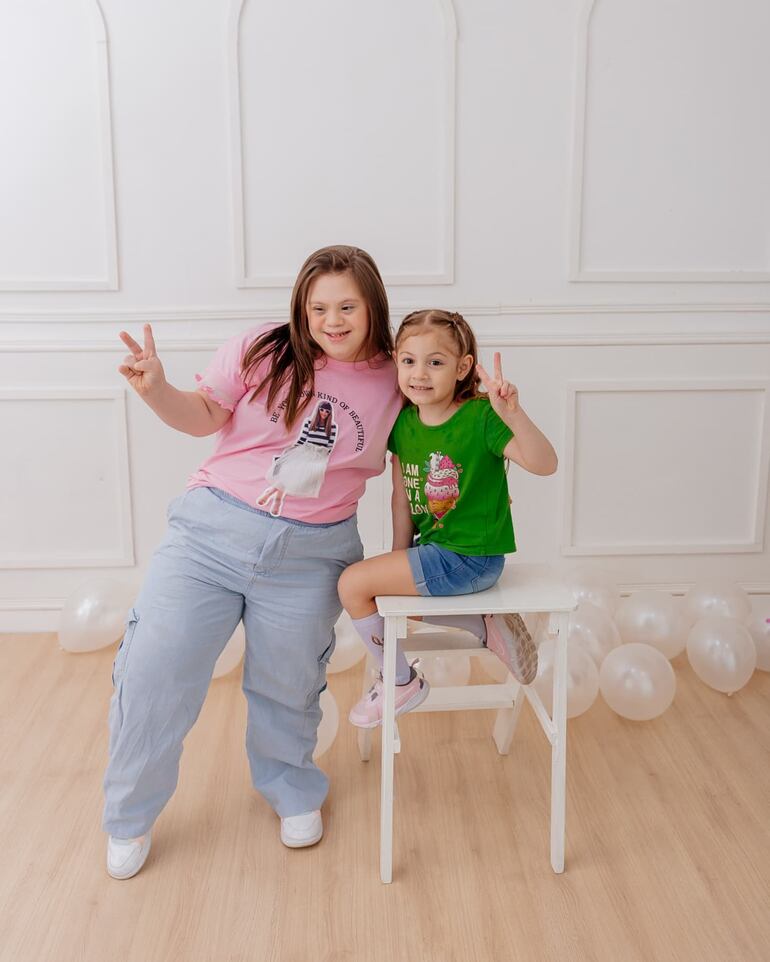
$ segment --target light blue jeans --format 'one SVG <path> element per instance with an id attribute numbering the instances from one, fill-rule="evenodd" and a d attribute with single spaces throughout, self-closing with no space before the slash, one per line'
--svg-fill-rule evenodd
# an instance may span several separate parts
<path id="1" fill-rule="evenodd" d="M 130 616 L 113 668 L 114 689 L 109 710 L 109 761 L 104 780 L 104 830 L 119 838 L 136 837 L 148 831 L 175 790 L 183 741 L 200 712 L 216 661 L 241 618 L 247 639 L 242 683 L 248 706 L 246 745 L 253 785 L 282 818 L 318 809 L 328 793 L 328 779 L 312 760 L 320 719 L 319 696 L 325 685 L 326 665 L 334 649 L 334 625 L 341 610 L 336 584 L 344 568 L 364 557 L 355 517 L 331 525 L 313 525 L 272 517 L 216 489 L 194 488 L 174 500 L 169 507 L 167 536 L 154 555 L 143 586 Z"/>

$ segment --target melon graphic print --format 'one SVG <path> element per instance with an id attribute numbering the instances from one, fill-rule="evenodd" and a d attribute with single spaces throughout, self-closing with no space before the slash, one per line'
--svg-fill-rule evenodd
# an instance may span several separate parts
<path id="1" fill-rule="evenodd" d="M 257 499 L 256 506 L 269 511 L 272 516 L 280 517 L 286 496 L 317 498 L 324 479 L 330 455 L 337 438 L 337 425 L 335 421 L 332 405 L 329 401 L 323 400 L 318 402 L 311 416 L 306 419 L 295 442 L 275 457 L 266 477 L 270 483 Z"/>

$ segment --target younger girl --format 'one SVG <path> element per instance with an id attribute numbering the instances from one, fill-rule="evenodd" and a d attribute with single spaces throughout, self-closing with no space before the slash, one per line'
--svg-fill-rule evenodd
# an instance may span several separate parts
<path id="1" fill-rule="evenodd" d="M 516 551 L 505 471 L 505 458 L 537 475 L 550 475 L 557 469 L 557 458 L 552 446 L 520 406 L 517 388 L 503 378 L 499 353 L 495 355 L 493 378 L 478 363 L 474 333 L 461 315 L 440 310 L 420 310 L 405 317 L 395 338 L 398 381 L 406 402 L 389 438 L 393 471 L 393 551 L 348 567 L 340 579 L 339 596 L 368 648 L 382 665 L 383 618 L 376 612 L 375 595 L 457 595 L 491 588 L 502 572 L 505 553 Z M 537 671 L 537 651 L 521 618 L 515 614 L 503 616 L 436 617 L 423 620 L 468 629 L 497 654 L 520 683 L 530 684 Z M 396 715 L 418 707 L 428 694 L 428 684 L 398 650 L 396 674 Z M 348 715 L 352 724 L 362 728 L 374 728 L 382 721 L 383 693 L 381 676 Z M 487 396 L 479 395 L 479 382 L 485 385 Z M 415 529 L 419 540 L 413 547 Z"/>
<path id="2" fill-rule="evenodd" d="M 219 654 L 242 619 L 246 637 L 243 687 L 248 707 L 246 746 L 253 784 L 281 818 L 281 841 L 290 848 L 315 844 L 322 836 L 321 808 L 329 781 L 313 760 L 326 667 L 334 646 L 333 627 L 340 612 L 336 583 L 345 567 L 363 556 L 355 512 L 367 479 L 384 470 L 387 437 L 401 407 L 393 361 L 387 299 L 380 275 L 369 255 L 354 247 L 328 247 L 313 253 L 302 267 L 291 295 L 290 322 L 253 329 L 224 343 L 191 393 L 174 389 L 165 379 L 149 325 L 145 327 L 143 348 L 125 332 L 120 336 L 131 352 L 119 369 L 139 395 L 170 426 L 196 437 L 219 432 L 215 451 L 189 479 L 186 492 L 169 506 L 169 533 L 152 559 L 115 662 L 110 717 L 110 757 L 105 779 L 104 829 L 109 833 L 107 867 L 113 878 L 129 878 L 140 870 L 149 852 L 152 826 L 175 789 L 183 740 L 199 713 Z"/>

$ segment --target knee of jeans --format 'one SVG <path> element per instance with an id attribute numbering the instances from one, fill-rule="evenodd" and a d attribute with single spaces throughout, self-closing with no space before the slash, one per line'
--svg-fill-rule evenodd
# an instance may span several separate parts
<path id="1" fill-rule="evenodd" d="M 304 712 L 317 696 L 322 683 L 320 666 L 314 661 L 312 666 L 307 666 L 292 673 L 278 675 L 244 667 L 242 689 L 247 700 L 249 711 L 249 724 L 259 725 L 277 715 L 289 717 Z"/>
<path id="2" fill-rule="evenodd" d="M 351 567 L 347 567 L 342 573 L 337 584 L 337 592 L 343 606 L 347 608 L 350 602 L 353 591 L 353 587 L 355 580 L 355 574 L 351 571 Z"/>

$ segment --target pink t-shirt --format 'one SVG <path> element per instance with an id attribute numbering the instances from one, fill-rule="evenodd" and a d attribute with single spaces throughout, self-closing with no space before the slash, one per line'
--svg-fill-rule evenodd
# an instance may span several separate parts
<path id="1" fill-rule="evenodd" d="M 203 486 L 218 487 L 250 505 L 279 516 L 311 523 L 331 523 L 353 516 L 367 479 L 383 472 L 388 435 L 401 408 L 395 365 L 386 357 L 370 361 L 347 363 L 323 357 L 316 364 L 313 398 L 288 431 L 281 410 L 286 392 L 282 393 L 271 410 L 266 410 L 266 389 L 254 402 L 249 399 L 266 368 L 264 364 L 245 381 L 242 374 L 242 359 L 257 335 L 268 329 L 263 324 L 228 340 L 217 352 L 203 374 L 195 376 L 199 387 L 233 415 L 218 433 L 215 451 L 188 480 L 188 488 Z"/>

